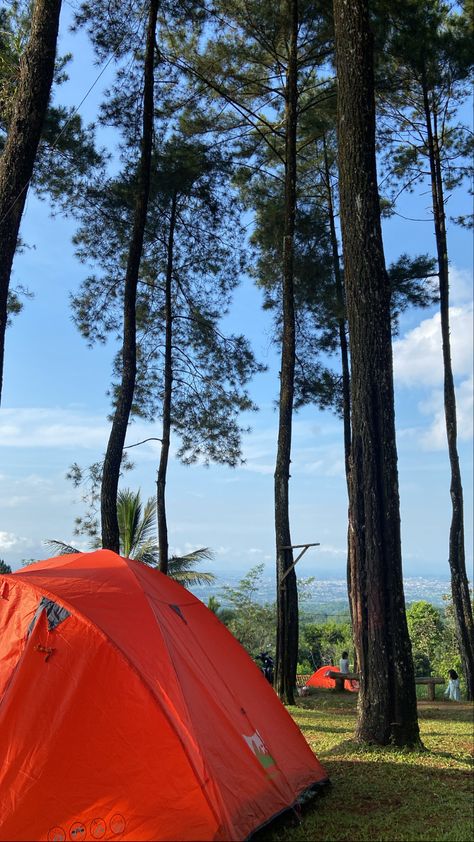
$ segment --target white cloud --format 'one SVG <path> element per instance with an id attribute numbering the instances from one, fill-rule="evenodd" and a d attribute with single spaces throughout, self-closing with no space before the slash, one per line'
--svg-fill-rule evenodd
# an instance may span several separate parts
<path id="1" fill-rule="evenodd" d="M 345 463 L 343 459 L 335 459 L 326 471 L 326 476 L 345 477 Z"/>
<path id="2" fill-rule="evenodd" d="M 449 272 L 450 296 L 450 301 L 452 305 L 460 305 L 472 302 L 473 294 L 473 284 L 472 273 L 467 270 L 457 268 L 456 266 L 451 266 Z"/>
<path id="3" fill-rule="evenodd" d="M 394 343 L 394 365 L 395 381 L 398 386 L 425 390 L 425 397 L 417 402 L 418 411 L 427 419 L 428 425 L 422 428 L 411 428 L 404 431 L 406 437 L 415 437 L 424 450 L 441 450 L 446 448 L 446 429 L 443 396 L 443 383 L 444 377 L 442 352 L 440 315 L 438 311 L 432 318 L 425 319 L 415 328 Z M 458 439 L 468 441 L 473 436 L 473 313 L 472 292 L 468 273 L 455 269 L 451 271 L 452 299 L 459 305 L 450 307 L 450 338 L 453 373 L 455 378 L 458 427 Z"/>
<path id="4" fill-rule="evenodd" d="M 23 548 L 33 546 L 33 542 L 29 539 L 25 537 L 15 535 L 14 533 L 4 531 L 0 531 L 0 551 L 6 550 L 9 551 L 15 548 Z"/>
<path id="5" fill-rule="evenodd" d="M 214 550 L 213 551 L 216 556 L 225 555 L 229 554 L 230 550 L 231 552 L 231 547 L 222 545 L 220 545 Z"/>
<path id="6" fill-rule="evenodd" d="M 67 409 L 43 408 L 21 408 L 17 409 L 0 409 L 0 445 L 5 447 L 26 448 L 67 448 L 71 447 L 88 448 L 104 447 L 108 432 L 108 424 L 104 418 L 98 418 Z"/>
<path id="7" fill-rule="evenodd" d="M 347 547 L 341 548 L 328 544 L 322 544 L 318 547 L 318 551 L 328 555 L 341 557 L 343 556 L 347 556 Z"/>
<path id="8" fill-rule="evenodd" d="M 296 463 L 299 469 L 302 473 L 309 474 L 320 474 L 325 472 L 322 470 L 324 467 L 324 461 L 321 459 L 315 459 L 317 460 L 305 461 L 301 461 L 298 463 L 300 464 Z"/>
<path id="9" fill-rule="evenodd" d="M 28 496 L 14 495 L 6 497 L 0 499 L 1 506 L 7 508 L 14 508 L 25 505 L 30 499 Z"/>
<path id="10" fill-rule="evenodd" d="M 30 407 L 13 409 L 0 409 L 0 446 L 11 448 L 42 449 L 52 448 L 65 450 L 69 449 L 78 450 L 90 449 L 101 453 L 105 451 L 110 431 L 110 425 L 105 416 L 93 415 L 82 409 Z M 160 444 L 157 440 L 150 440 L 138 447 L 133 447 L 128 451 L 133 462 L 155 461 Z M 127 445 L 142 442 L 153 434 L 156 428 L 141 421 L 130 426 L 127 438 Z M 175 451 L 175 447 L 171 447 L 171 456 Z"/>
<path id="11" fill-rule="evenodd" d="M 41 476 L 36 474 L 30 474 L 22 479 L 21 483 L 23 488 L 26 486 L 35 490 L 35 491 L 42 490 L 42 491 L 53 488 L 54 484 L 52 480 Z"/>
<path id="12" fill-rule="evenodd" d="M 431 393 L 430 397 L 419 405 L 420 410 L 427 415 L 434 415 L 433 420 L 428 430 L 421 435 L 421 444 L 425 450 L 443 450 L 447 444 L 443 394 L 442 390 L 436 390 Z M 456 391 L 456 403 L 458 439 L 468 441 L 473 437 L 473 418 L 474 400 L 473 396 L 474 386 L 473 376 L 462 382 Z"/>
<path id="13" fill-rule="evenodd" d="M 170 555 L 181 557 L 202 549 L 203 549 L 203 544 L 194 543 L 190 542 L 185 542 L 184 546 L 170 546 Z M 225 548 L 220 548 L 219 552 L 224 553 L 229 551 Z M 204 561 L 206 565 L 212 563 L 212 559 Z M 210 549 L 214 556 L 215 552 L 213 548 Z"/>
<path id="14" fill-rule="evenodd" d="M 430 318 L 422 321 L 417 327 L 410 331 L 401 339 L 396 340 L 393 347 L 394 355 L 394 370 L 396 383 L 406 386 L 439 386 L 443 381 L 443 367 L 441 341 L 440 312 Z M 472 304 L 462 307 L 450 307 L 450 327 L 452 360 L 454 375 L 461 377 L 471 374 L 472 369 L 473 353 L 473 308 Z"/>
<path id="15" fill-rule="evenodd" d="M 344 461 L 340 459 L 342 435 L 340 422 L 332 418 L 324 426 L 298 418 L 293 422 L 292 436 L 291 474 L 293 478 L 300 476 L 344 476 Z M 274 474 L 276 457 L 278 420 L 275 415 L 275 424 L 244 438 L 244 453 L 245 463 L 242 467 L 243 471 L 269 476 Z"/>
<path id="16" fill-rule="evenodd" d="M 275 468 L 274 461 L 276 448 L 277 424 L 275 419 L 275 426 L 268 427 L 264 429 L 253 431 L 243 437 L 243 455 L 246 462 L 241 466 L 243 470 L 265 475 L 272 474 Z"/>
<path id="17" fill-rule="evenodd" d="M 258 463 L 246 457 L 246 461 L 241 467 L 242 470 L 249 471 L 255 473 L 266 475 L 270 475 L 274 473 L 275 469 L 275 464 L 266 464 Z"/>
<path id="18" fill-rule="evenodd" d="M 7 508 L 12 509 L 24 507 L 40 497 L 43 501 L 47 499 L 51 502 L 54 485 L 53 480 L 42 477 L 35 474 L 32 474 L 21 478 L 12 476 L 0 475 L 0 508 Z M 66 494 L 62 491 L 58 498 L 60 502 L 64 501 Z"/>

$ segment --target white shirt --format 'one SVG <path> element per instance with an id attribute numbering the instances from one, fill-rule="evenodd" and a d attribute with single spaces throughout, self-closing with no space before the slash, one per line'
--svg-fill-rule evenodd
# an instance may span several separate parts
<path id="1" fill-rule="evenodd" d="M 349 660 L 347 659 L 342 659 L 341 657 L 339 667 L 340 665 L 340 672 L 343 673 L 348 673 L 349 671 Z"/>
<path id="2" fill-rule="evenodd" d="M 448 696 L 449 699 L 457 701 L 460 701 L 460 684 L 459 679 L 449 679 L 448 686 L 445 691 L 445 696 Z"/>

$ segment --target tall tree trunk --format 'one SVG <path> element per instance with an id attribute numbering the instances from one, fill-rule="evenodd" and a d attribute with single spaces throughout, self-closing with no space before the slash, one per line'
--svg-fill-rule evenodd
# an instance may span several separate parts
<path id="1" fill-rule="evenodd" d="M 354 560 L 352 589 L 355 597 L 354 633 L 361 677 L 356 737 L 361 741 L 404 746 L 420 745 L 412 654 L 406 619 L 402 574 L 397 459 L 395 436 L 390 307 L 390 288 L 384 260 L 375 158 L 375 116 L 372 39 L 370 31 L 367 0 L 334 0 L 338 94 L 338 118 L 340 202 L 351 360 L 352 432 L 349 492 L 351 552 Z"/>
<path id="2" fill-rule="evenodd" d="M 156 23 L 159 0 L 150 0 L 149 9 L 144 67 L 143 120 L 141 159 L 139 168 L 133 226 L 126 270 L 124 292 L 122 366 L 122 377 L 104 463 L 101 491 L 102 546 L 119 553 L 119 530 L 117 516 L 117 495 L 122 455 L 134 393 L 136 374 L 136 295 L 147 215 L 149 194 L 154 112 L 154 59 Z"/>
<path id="3" fill-rule="evenodd" d="M 333 260 L 333 266 L 335 282 L 336 299 L 338 310 L 338 321 L 339 341 L 341 356 L 343 408 L 343 417 L 345 468 L 346 482 L 349 496 L 350 472 L 351 437 L 350 375 L 348 341 L 347 343 L 346 328 L 347 323 L 345 295 L 339 257 L 339 246 L 336 232 L 334 208 L 326 140 L 325 135 L 323 139 L 325 176 L 327 191 L 329 226 Z M 348 595 L 352 627 L 354 624 L 354 618 L 357 614 L 357 596 L 353 589 L 353 584 L 355 580 L 353 569 L 354 559 L 351 553 L 350 528 L 349 523 L 347 537 L 347 564 L 346 568 Z M 357 652 L 355 652 L 354 661 L 354 671 L 358 670 Z M 351 516 L 349 511 L 348 520 Z"/>
<path id="4" fill-rule="evenodd" d="M 33 11 L 29 41 L 20 62 L 19 80 L 15 100 L 15 105 L 4 150 L 0 159 L 0 401 L 2 392 L 5 338 L 9 285 L 15 251 L 29 184 L 32 174 L 49 99 L 54 70 L 61 0 L 36 0 Z"/>
<path id="5" fill-rule="evenodd" d="M 165 344 L 163 409 L 162 413 L 163 421 L 160 461 L 157 476 L 157 513 L 159 556 L 159 568 L 162 573 L 167 574 L 169 554 L 165 496 L 166 479 L 169 455 L 170 441 L 172 389 L 173 374 L 172 365 L 172 281 L 173 269 L 174 237 L 176 218 L 177 195 L 175 190 L 172 197 L 167 254 L 167 265 L 165 287 Z"/>
<path id="6" fill-rule="evenodd" d="M 296 145 L 297 123 L 297 62 L 298 0 L 287 0 L 287 9 L 289 20 L 289 48 L 286 87 L 286 105 L 285 206 L 283 258 L 283 317 L 280 386 L 278 439 L 274 480 L 275 498 L 276 568 L 277 598 L 277 630 L 275 676 L 275 685 L 280 698 L 288 704 L 294 704 L 298 643 L 298 599 L 295 569 L 291 567 L 293 562 L 289 518 L 289 488 L 294 387 L 295 345 L 294 285 L 293 280 L 295 215 L 296 211 Z"/>
<path id="7" fill-rule="evenodd" d="M 468 699 L 474 699 L 474 625 L 465 560 L 464 521 L 463 510 L 463 492 L 457 445 L 457 420 L 455 390 L 451 359 L 449 313 L 449 275 L 444 195 L 438 134 L 436 120 L 436 112 L 430 106 L 429 93 L 426 81 L 423 76 L 422 86 L 430 165 L 432 199 L 439 279 L 440 308 L 444 378 L 444 403 L 448 448 L 451 474 L 450 490 L 452 506 L 452 514 L 449 539 L 449 563 L 451 575 L 451 586 L 457 636 L 465 679 Z"/>
<path id="8" fill-rule="evenodd" d="M 336 302 L 338 310 L 337 319 L 338 323 L 339 341 L 341 356 L 342 384 L 345 467 L 347 486 L 349 485 L 351 438 L 350 384 L 350 375 L 348 345 L 346 334 L 346 310 L 344 289 L 339 257 L 339 247 L 335 224 L 335 215 L 330 170 L 327 151 L 326 137 L 323 136 L 324 169 L 326 186 L 330 235 L 333 263 L 333 269 L 335 282 Z"/>

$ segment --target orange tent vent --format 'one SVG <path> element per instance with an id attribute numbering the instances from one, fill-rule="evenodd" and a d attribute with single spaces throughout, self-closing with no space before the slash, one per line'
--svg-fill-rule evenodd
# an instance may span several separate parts
<path id="1" fill-rule="evenodd" d="M 204 604 L 174 581 L 139 562 L 104 551 L 64 556 L 41 562 L 0 579 L 0 840 L 243 840 L 276 815 L 294 804 L 298 797 L 328 780 L 325 772 L 277 696 L 242 647 Z"/>

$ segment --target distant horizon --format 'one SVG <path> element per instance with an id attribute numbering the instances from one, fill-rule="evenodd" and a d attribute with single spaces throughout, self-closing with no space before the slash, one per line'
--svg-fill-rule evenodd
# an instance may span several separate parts
<path id="1" fill-rule="evenodd" d="M 327 568 L 313 571 L 305 570 L 303 578 L 306 579 L 312 577 L 317 581 L 325 582 L 338 581 L 346 581 L 345 573 L 341 570 L 337 571 L 332 571 Z M 244 578 L 250 570 L 258 564 L 251 565 L 243 569 L 236 567 L 214 567 L 211 562 L 208 570 L 218 576 L 223 576 L 227 575 L 237 579 Z M 448 570 L 446 574 L 438 573 L 434 573 L 430 574 L 421 572 L 415 573 L 403 573 L 403 581 L 413 580 L 444 581 L 450 583 L 451 579 Z M 267 578 L 272 576 L 272 567 L 266 563 L 263 573 L 263 576 Z"/>
<path id="2" fill-rule="evenodd" d="M 404 590 L 405 600 L 407 604 L 419 601 L 426 601 L 437 606 L 442 606 L 444 594 L 450 594 L 450 582 L 448 578 L 434 577 L 413 576 L 415 577 L 404 577 Z M 318 606 L 333 605 L 339 603 L 343 603 L 348 606 L 347 581 L 343 578 L 317 578 L 313 584 L 313 590 L 310 596 L 306 596 L 301 602 L 301 610 L 309 609 L 313 610 Z M 228 604 L 224 592 L 226 586 L 234 587 L 242 578 L 238 575 L 234 576 L 229 572 L 221 581 L 217 580 L 212 583 L 193 586 L 189 589 L 200 599 L 205 603 L 212 596 L 222 600 L 222 605 Z M 275 579 L 269 573 L 262 575 L 258 589 L 254 592 L 254 600 L 259 603 L 272 603 L 275 599 Z"/>
<path id="3" fill-rule="evenodd" d="M 206 569 L 217 577 L 228 577 L 235 581 L 239 581 L 248 575 L 251 570 L 260 565 L 265 565 L 261 576 L 266 579 L 273 578 L 274 570 L 274 565 L 267 560 L 248 562 L 244 565 L 216 563 L 211 559 L 202 563 L 199 569 Z M 346 581 L 345 569 L 339 564 L 333 569 L 327 567 L 321 568 L 317 567 L 317 563 L 312 562 L 296 572 L 301 579 L 315 578 L 315 583 L 322 582 L 337 582 Z M 418 564 L 416 573 L 411 566 L 407 569 L 403 568 L 403 581 L 421 580 L 450 583 L 451 579 L 449 569 L 445 572 L 440 571 L 429 573 L 423 570 L 424 565 Z M 29 558 L 13 561 L 8 561 L 8 553 L 3 551 L 0 556 L 3 561 L 10 566 L 13 572 L 22 569 L 24 560 L 30 562 Z M 45 546 L 45 553 L 40 557 L 34 559 L 35 562 L 45 561 L 52 556 Z M 81 552 L 93 552 L 93 550 L 82 547 Z M 83 541 L 76 541 L 81 545 Z M 472 583 L 468 573 L 468 580 Z"/>
<path id="4" fill-rule="evenodd" d="M 314 611 L 315 607 L 340 603 L 348 604 L 347 583 L 345 571 L 324 568 L 317 570 L 313 562 L 305 568 L 304 575 L 298 575 L 299 580 L 314 579 L 310 586 L 310 591 L 301 602 L 302 611 L 306 608 Z M 236 588 L 252 569 L 258 566 L 258 562 L 244 567 L 216 565 L 210 560 L 206 560 L 198 569 L 212 573 L 216 577 L 213 582 L 190 586 L 189 590 L 206 604 L 211 596 L 221 600 L 223 605 L 228 604 L 224 592 L 227 587 Z M 446 573 L 418 573 L 412 574 L 404 574 L 403 579 L 405 601 L 408 605 L 413 602 L 423 600 L 438 606 L 442 606 L 444 594 L 451 594 L 450 576 Z M 259 603 L 272 603 L 275 599 L 276 577 L 272 566 L 267 560 L 264 564 L 254 595 L 255 601 Z M 12 569 L 13 573 L 23 570 L 21 563 L 18 567 Z"/>

